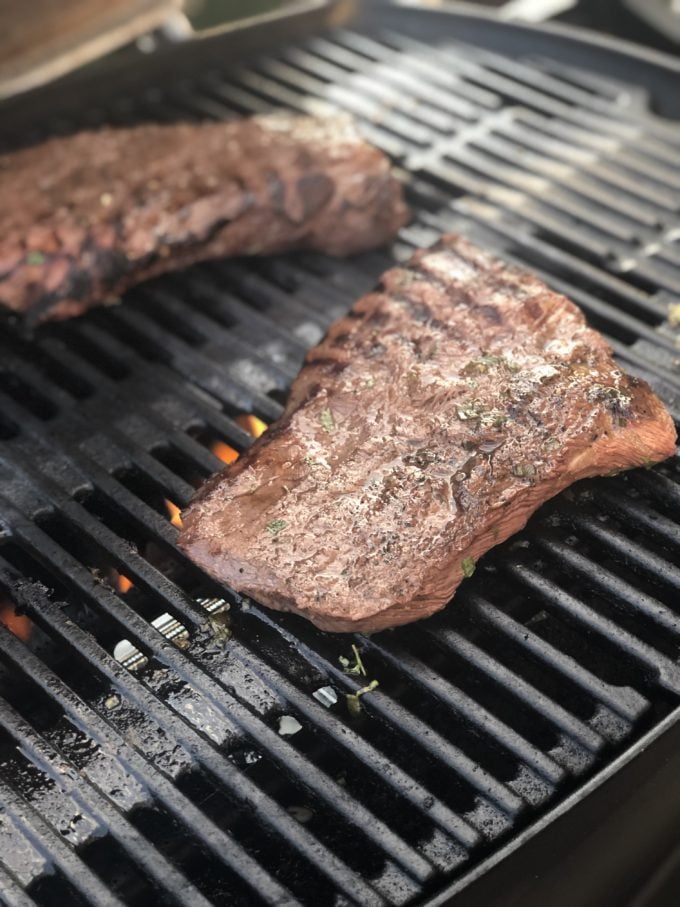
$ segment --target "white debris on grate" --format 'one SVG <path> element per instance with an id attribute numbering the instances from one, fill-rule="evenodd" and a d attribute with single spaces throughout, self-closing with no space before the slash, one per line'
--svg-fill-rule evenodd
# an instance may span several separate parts
<path id="1" fill-rule="evenodd" d="M 282 736 L 291 736 L 302 730 L 302 725 L 294 716 L 286 715 L 279 718 L 279 726 L 278 733 Z"/>
<path id="2" fill-rule="evenodd" d="M 180 648 L 184 648 L 188 644 L 189 638 L 189 631 L 175 618 L 167 612 L 151 621 L 151 625 L 155 628 L 167 639 L 171 641 Z M 116 644 L 113 650 L 113 657 L 126 668 L 131 671 L 135 671 L 147 664 L 148 658 L 127 639 L 123 639 Z M 197 603 L 201 605 L 211 614 L 217 614 L 229 609 L 229 604 L 226 600 L 218 598 L 197 598 Z"/>
<path id="3" fill-rule="evenodd" d="M 337 703 L 338 697 L 336 692 L 332 686 L 324 686 L 314 691 L 312 695 L 315 699 L 327 708 L 330 708 Z"/>

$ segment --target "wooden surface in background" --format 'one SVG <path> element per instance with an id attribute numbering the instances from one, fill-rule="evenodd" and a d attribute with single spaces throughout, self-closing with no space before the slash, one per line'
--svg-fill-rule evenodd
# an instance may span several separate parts
<path id="1" fill-rule="evenodd" d="M 157 27 L 178 13 L 182 7 L 182 0 L 0 0 L 0 98 L 45 82 L 112 50 Z"/>

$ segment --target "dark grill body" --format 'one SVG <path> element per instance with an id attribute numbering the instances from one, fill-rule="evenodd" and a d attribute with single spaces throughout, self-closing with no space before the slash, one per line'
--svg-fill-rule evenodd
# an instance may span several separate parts
<path id="1" fill-rule="evenodd" d="M 178 553 L 166 501 L 185 507 L 196 485 L 218 468 L 215 441 L 240 451 L 250 442 L 243 415 L 272 422 L 306 351 L 390 263 L 391 256 L 374 253 L 345 263 L 310 255 L 201 265 L 128 293 L 125 304 L 26 336 L 6 317 L 0 333 L 0 582 L 34 625 L 28 644 L 0 626 L 0 797 L 3 805 L 0 891 L 8 903 L 245 904 L 441 904 L 457 884 L 463 904 L 471 877 L 516 842 L 529 854 L 534 829 L 552 826 L 597 798 L 597 780 L 654 733 L 671 740 L 680 691 L 678 586 L 680 475 L 676 459 L 649 471 L 580 485 L 542 509 L 522 534 L 488 556 L 448 610 L 430 622 L 356 642 L 377 690 L 364 697 L 361 716 L 350 717 L 344 698 L 367 681 L 343 673 L 338 657 L 351 655 L 349 638 L 320 633 L 297 619 L 270 614 L 214 585 Z M 680 131 L 671 121 L 649 114 L 639 88 L 593 72 L 600 57 L 577 44 L 534 41 L 515 53 L 522 31 L 508 28 L 506 53 L 462 42 L 472 27 L 466 18 L 393 10 L 380 20 L 306 39 L 227 72 L 215 58 L 188 78 L 154 80 L 141 69 L 139 87 L 69 105 L 46 128 L 53 133 L 108 123 L 233 116 L 281 107 L 309 113 L 329 104 L 357 115 L 367 136 L 400 163 L 416 216 L 393 251 L 399 259 L 445 230 L 459 231 L 536 273 L 577 302 L 613 345 L 625 368 L 648 379 L 678 418 L 677 333 L 667 316 L 680 286 Z M 36 138 L 9 115 L 5 134 L 14 145 Z M 677 97 L 678 77 L 668 72 L 668 95 L 651 96 L 655 106 Z M 606 890 L 616 903 L 624 874 Z M 290 715 L 302 729 L 286 736 Z M 477 33 L 492 46 L 496 30 Z"/>

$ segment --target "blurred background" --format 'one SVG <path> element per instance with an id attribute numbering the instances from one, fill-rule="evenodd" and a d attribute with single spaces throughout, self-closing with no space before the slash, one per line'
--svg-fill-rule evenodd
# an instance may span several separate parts
<path id="1" fill-rule="evenodd" d="M 287 8 L 320 5 L 323 0 L 34 0 L 30 4 L 17 0 L 0 0 L 0 97 L 8 97 L 45 83 L 106 54 L 136 44 L 144 52 L 152 52 L 162 44 L 220 30 L 241 19 L 281 11 Z M 680 0 L 478 0 L 467 7 L 477 5 L 493 12 L 501 18 L 537 22 L 556 21 L 584 27 L 676 54 L 680 45 Z M 427 6 L 446 6 L 449 0 L 422 0 Z M 344 6 L 351 7 L 361 0 L 344 0 Z M 380 0 L 362 0 L 371 4 Z"/>
<path id="2" fill-rule="evenodd" d="M 540 21 L 551 19 L 587 27 L 675 53 L 680 46 L 680 0 L 477 0 L 471 4 L 495 9 L 503 16 Z M 187 13 L 194 27 L 198 29 L 217 26 L 226 19 L 271 11 L 285 5 L 286 0 L 188 0 Z M 438 5 L 446 5 L 447 0 L 442 0 Z"/>
<path id="3" fill-rule="evenodd" d="M 273 11 L 288 4 L 289 0 L 188 0 L 186 7 L 187 13 L 195 28 L 199 29 L 215 27 L 225 20 L 255 15 Z"/>

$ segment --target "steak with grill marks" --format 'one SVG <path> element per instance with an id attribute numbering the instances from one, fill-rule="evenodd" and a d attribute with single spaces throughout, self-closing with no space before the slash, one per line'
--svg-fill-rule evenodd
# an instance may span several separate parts
<path id="1" fill-rule="evenodd" d="M 292 388 L 285 415 L 231 466 L 206 483 L 184 515 L 179 544 L 211 576 L 271 607 L 304 615 L 324 630 L 375 631 L 422 618 L 442 608 L 483 553 L 518 531 L 541 504 L 578 479 L 658 462 L 674 454 L 676 435 L 670 415 L 645 382 L 620 371 L 604 338 L 587 326 L 578 308 L 529 273 L 507 265 L 461 238 L 448 236 L 430 250 L 417 252 L 407 265 L 386 271 L 377 290 L 361 299 L 310 353 Z"/>
<path id="2" fill-rule="evenodd" d="M 399 182 L 393 177 L 387 157 L 362 139 L 350 118 L 343 116 L 321 119 L 276 114 L 237 122 L 146 126 L 81 133 L 0 157 L 0 303 L 34 322 L 77 315 L 145 279 L 202 260 L 223 256 L 271 254 L 294 248 L 308 248 L 340 256 L 383 245 L 392 240 L 407 217 Z"/>

